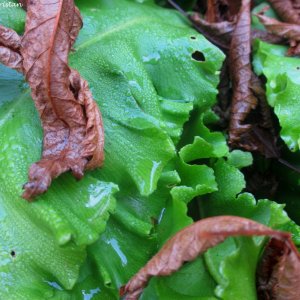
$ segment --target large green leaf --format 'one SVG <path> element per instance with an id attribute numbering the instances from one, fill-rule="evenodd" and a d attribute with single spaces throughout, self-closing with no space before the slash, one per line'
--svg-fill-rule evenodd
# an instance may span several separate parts
<path id="1" fill-rule="evenodd" d="M 90 173 L 78 183 L 68 174 L 57 179 L 46 194 L 40 197 L 37 202 L 29 204 L 20 198 L 22 184 L 26 181 L 28 167 L 40 157 L 42 135 L 39 121 L 26 85 L 18 74 L 1 66 L 0 90 L 1 104 L 0 141 L 2 147 L 0 166 L 5 172 L 1 173 L 0 202 L 1 212 L 0 253 L 0 299 L 35 299 L 78 297 L 89 289 L 98 294 L 99 285 L 92 289 L 95 280 L 90 279 L 89 274 L 93 274 L 90 264 L 86 263 L 78 280 L 79 268 L 85 258 L 85 246 L 94 243 L 104 229 L 108 215 L 115 207 L 114 193 L 119 189 L 116 213 L 110 220 L 105 234 L 87 251 L 103 282 L 100 297 L 106 295 L 104 291 L 111 285 L 114 289 L 107 295 L 116 295 L 116 288 L 125 283 L 132 274 L 138 270 L 157 249 L 158 242 L 153 234 L 153 219 L 158 219 L 170 197 L 169 190 L 181 180 L 171 164 L 168 168 L 167 163 L 176 156 L 175 143 L 179 140 L 183 126 L 195 104 L 204 111 L 215 102 L 218 73 L 224 55 L 188 26 L 176 12 L 159 8 L 150 3 L 142 4 L 124 0 L 106 1 L 79 1 L 85 24 L 70 60 L 73 67 L 79 70 L 89 84 L 103 114 L 106 134 L 105 154 L 106 159 L 104 168 Z M 21 31 L 25 13 L 10 11 L 0 20 L 6 25 Z M 198 62 L 192 58 L 193 51 L 202 51 L 205 61 Z M 73 287 L 77 279 L 77 283 L 72 294 L 66 291 Z M 18 89 L 12 92 L 12 86 L 18 84 Z M 186 210 L 182 201 L 184 216 Z M 161 186 L 157 189 L 158 179 Z"/>
<path id="2" fill-rule="evenodd" d="M 46 298 L 52 289 L 48 283 L 54 279 L 67 288 L 71 288 L 77 280 L 79 268 L 85 257 L 84 245 L 94 242 L 104 230 L 109 211 L 113 210 L 115 206 L 115 200 L 112 195 L 118 190 L 116 184 L 102 182 L 88 175 L 78 184 L 68 173 L 55 181 L 47 194 L 39 198 L 38 202 L 30 204 L 21 199 L 22 185 L 27 180 L 27 169 L 30 164 L 39 158 L 41 146 L 41 132 L 38 117 L 27 91 L 23 91 L 15 100 L 1 106 L 0 142 L 2 149 L 0 160 L 1 175 L 0 198 L 1 216 L 0 229 L 0 241 L 1 281 L 0 298 L 19 299 L 37 299 Z"/>
<path id="3" fill-rule="evenodd" d="M 229 152 L 223 134 L 209 131 L 208 126 L 217 119 L 210 109 L 215 102 L 219 71 L 224 57 L 222 53 L 194 31 L 177 12 L 156 7 L 153 1 L 105 0 L 79 1 L 78 5 L 84 18 L 84 27 L 75 46 L 76 50 L 70 57 L 71 64 L 87 79 L 104 117 L 106 140 L 105 151 L 106 159 L 104 168 L 88 173 L 81 182 L 76 182 L 68 173 L 57 179 L 46 194 L 40 197 L 38 202 L 28 204 L 20 198 L 22 184 L 26 181 L 28 166 L 39 158 L 41 146 L 41 128 L 26 85 L 20 75 L 1 66 L 0 85 L 0 142 L 3 150 L 0 157 L 0 168 L 5 171 L 0 177 L 0 299 L 118 299 L 118 290 L 162 245 L 169 237 L 193 221 L 187 214 L 187 205 L 194 197 L 200 197 L 200 211 L 203 216 L 226 213 L 248 217 L 277 228 L 287 228 L 293 232 L 295 240 L 299 239 L 298 228 L 287 217 L 280 206 L 267 200 L 256 203 L 252 196 L 246 194 L 236 197 L 246 184 L 238 168 L 251 164 L 251 156 L 241 152 Z M 243 296 L 240 286 L 244 286 L 249 299 L 255 299 L 254 271 L 264 239 L 230 239 L 203 257 L 185 266 L 177 273 L 167 278 L 152 280 L 142 299 L 192 299 L 197 300 L 232 299 Z M 0 14 L 2 23 L 21 31 L 24 23 L 23 12 L 9 11 L 5 18 Z M 192 55 L 196 50 L 204 54 L 201 61 L 193 60 Z M 183 127 L 188 119 L 183 135 Z M 251 263 L 246 263 L 250 255 Z"/>

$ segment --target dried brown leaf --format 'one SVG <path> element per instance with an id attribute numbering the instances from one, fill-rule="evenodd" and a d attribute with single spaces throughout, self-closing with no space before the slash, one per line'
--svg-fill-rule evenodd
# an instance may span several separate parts
<path id="1" fill-rule="evenodd" d="M 81 28 L 82 28 L 83 24 L 81 16 L 79 9 L 75 6 L 74 14 L 73 19 L 72 26 L 70 32 L 71 45 L 72 47 L 78 35 Z"/>
<path id="2" fill-rule="evenodd" d="M 103 127 L 100 113 L 85 82 L 76 71 L 70 69 L 68 65 L 68 54 L 82 25 L 81 18 L 79 12 L 75 7 L 73 0 L 62 0 L 49 3 L 34 1 L 27 2 L 27 13 L 25 33 L 22 42 L 21 51 L 26 78 L 31 88 L 33 98 L 41 119 L 44 133 L 42 159 L 30 167 L 29 174 L 29 182 L 24 185 L 23 197 L 29 200 L 46 191 L 51 183 L 52 179 L 69 170 L 70 170 L 77 179 L 81 178 L 85 169 L 100 166 L 103 161 Z"/>
<path id="3" fill-rule="evenodd" d="M 205 15 L 205 20 L 210 23 L 219 22 L 221 21 L 221 18 L 219 10 L 218 0 L 207 0 L 207 9 Z"/>
<path id="4" fill-rule="evenodd" d="M 281 240 L 281 239 L 272 238 L 265 249 L 262 260 L 258 269 L 257 276 L 257 287 L 259 298 L 261 300 L 267 300 L 271 299 L 278 300 L 298 300 L 300 293 L 300 256 L 298 251 L 290 239 Z"/>
<path id="5" fill-rule="evenodd" d="M 241 2 L 241 0 L 208 0 L 207 3 L 207 9 L 205 15 L 205 20 L 210 23 L 216 23 L 224 21 L 228 21 L 230 22 L 234 21 L 235 17 L 238 13 L 240 8 Z"/>
<path id="6" fill-rule="evenodd" d="M 214 23 L 210 23 L 203 19 L 199 13 L 194 12 L 188 16 L 197 30 L 214 44 L 226 50 L 230 48 L 231 39 L 237 22 L 231 21 L 233 22 L 225 21 Z M 266 42 L 277 44 L 283 44 L 287 41 L 285 38 L 262 30 L 252 29 L 251 32 L 251 40 L 258 38 Z"/>
<path id="7" fill-rule="evenodd" d="M 231 47 L 229 58 L 230 72 L 233 83 L 233 103 L 229 119 L 229 109 L 228 105 L 230 96 L 230 84 L 228 80 L 228 76 L 224 73 L 227 69 L 224 64 L 219 87 L 219 106 L 215 107 L 215 111 L 221 116 L 222 125 L 226 125 L 228 120 L 231 119 L 230 130 L 231 146 L 242 148 L 248 151 L 257 151 L 267 157 L 278 157 L 278 150 L 276 145 L 277 137 L 272 122 L 271 113 L 266 101 L 265 92 L 259 79 L 254 74 L 251 68 L 250 54 L 251 50 L 251 39 L 255 37 L 250 27 L 250 0 L 247 4 L 244 0 L 241 10 L 238 23 L 225 21 L 217 23 L 209 23 L 201 18 L 199 13 L 193 13 L 190 18 L 195 26 L 210 40 L 224 49 L 228 49 L 229 44 Z M 262 37 L 269 40 L 283 40 L 266 32 Z M 252 115 L 249 117 L 250 112 L 258 117 L 262 117 L 262 122 L 255 120 Z"/>
<path id="8" fill-rule="evenodd" d="M 232 216 L 220 216 L 201 220 L 191 225 L 180 231 L 166 243 L 158 253 L 128 282 L 126 286 L 121 289 L 121 295 L 126 294 L 126 300 L 133 300 L 138 298 L 152 276 L 166 276 L 172 274 L 182 266 L 184 262 L 190 262 L 210 248 L 222 242 L 229 236 L 241 236 L 266 235 L 279 238 L 283 240 L 289 237 L 288 233 L 276 231 L 263 225 L 248 219 Z"/>
<path id="9" fill-rule="evenodd" d="M 23 72 L 22 59 L 22 57 L 20 53 L 21 39 L 17 33 L 11 29 L 5 27 L 1 25 L 0 26 L 0 62 L 7 66 L 20 72 Z"/>
<path id="10" fill-rule="evenodd" d="M 290 44 L 290 48 L 288 49 L 287 54 L 289 56 L 300 56 L 300 42 L 291 42 Z"/>
<path id="11" fill-rule="evenodd" d="M 294 24 L 284 23 L 272 18 L 266 16 L 261 14 L 257 14 L 257 16 L 261 22 L 266 28 L 268 31 L 274 34 L 282 37 L 288 39 L 296 41 L 300 41 L 300 25 Z"/>
<path id="12" fill-rule="evenodd" d="M 258 14 L 257 16 L 262 24 L 264 25 L 268 32 L 269 32 L 278 36 L 289 40 L 291 47 L 290 51 L 289 49 L 289 54 L 297 55 L 300 54 L 299 48 L 300 36 L 300 25 L 296 24 L 294 24 L 284 23 L 272 18 L 266 16 L 261 14 Z"/>
<path id="13" fill-rule="evenodd" d="M 286 43 L 286 39 L 282 37 L 276 35 L 263 30 L 253 29 L 252 28 L 251 35 L 252 40 L 257 39 L 257 38 L 262 40 L 263 41 L 274 44 L 284 44 Z"/>
<path id="14" fill-rule="evenodd" d="M 75 70 L 71 68 L 70 81 L 73 88 L 76 92 L 79 103 L 84 107 L 87 122 L 86 125 L 86 134 L 85 139 L 83 142 L 83 156 L 91 158 L 86 165 L 86 169 L 93 169 L 100 166 L 104 160 L 104 131 L 101 113 L 100 112 L 96 103 L 93 99 L 91 91 L 89 89 L 87 81 L 81 78 L 79 73 Z"/>
<path id="15" fill-rule="evenodd" d="M 229 50 L 232 37 L 236 24 L 236 22 L 232 21 L 224 21 L 216 23 L 210 23 L 203 19 L 199 13 L 194 12 L 188 16 L 195 28 L 209 40 L 216 45 L 224 50 Z M 276 44 L 286 44 L 286 38 L 264 31 L 255 29 L 251 29 L 251 40 L 258 38 L 266 42 Z"/>
<path id="16" fill-rule="evenodd" d="M 291 0 L 269 0 L 269 1 L 280 17 L 284 22 L 286 22 L 300 25 L 300 2 L 299 0 L 295 1 Z"/>
<path id="17" fill-rule="evenodd" d="M 240 147 L 247 146 L 240 143 L 242 135 L 249 132 L 252 126 L 243 123 L 251 110 L 255 109 L 257 105 L 257 100 L 250 87 L 252 75 L 251 62 L 250 58 L 251 50 L 251 21 L 250 8 L 251 0 L 243 0 L 240 12 L 238 18 L 235 30 L 232 38 L 229 55 L 230 65 L 230 71 L 233 89 L 233 93 L 230 124 L 229 131 L 229 140 L 232 145 L 236 145 Z"/>
<path id="18" fill-rule="evenodd" d="M 211 23 L 201 18 L 200 14 L 196 13 L 194 13 L 190 15 L 191 22 L 192 21 L 197 27 L 201 28 L 201 33 L 203 34 L 211 41 L 215 44 L 223 48 L 224 49 L 229 49 L 230 41 L 231 43 L 232 34 L 235 28 L 235 23 L 226 21 Z"/>

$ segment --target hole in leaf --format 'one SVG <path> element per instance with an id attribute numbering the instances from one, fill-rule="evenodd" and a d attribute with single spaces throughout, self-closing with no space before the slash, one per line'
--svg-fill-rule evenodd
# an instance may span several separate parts
<path id="1" fill-rule="evenodd" d="M 16 256 L 16 253 L 13 249 L 10 253 L 11 256 L 14 257 Z"/>
<path id="2" fill-rule="evenodd" d="M 194 36 L 189 37 L 194 40 L 197 38 Z"/>
<path id="3" fill-rule="evenodd" d="M 193 52 L 192 54 L 192 58 L 197 61 L 202 62 L 206 61 L 205 60 L 205 57 L 203 53 L 197 50 L 198 51 Z"/>

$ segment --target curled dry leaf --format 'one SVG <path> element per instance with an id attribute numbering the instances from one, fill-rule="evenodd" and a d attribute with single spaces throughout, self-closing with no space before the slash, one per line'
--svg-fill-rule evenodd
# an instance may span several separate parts
<path id="1" fill-rule="evenodd" d="M 257 274 L 257 287 L 259 299 L 264 300 L 272 299 L 277 300 L 295 300 L 299 299 L 300 291 L 300 256 L 298 251 L 290 239 L 279 240 L 281 239 L 272 238 L 265 249 Z"/>
<path id="2" fill-rule="evenodd" d="M 299 0 L 273 0 L 269 0 L 269 1 L 280 17 L 284 22 L 286 22 L 300 25 L 300 4 Z"/>
<path id="3" fill-rule="evenodd" d="M 278 41 L 282 42 L 282 38 L 266 32 L 261 35 L 262 31 L 251 32 L 250 21 L 250 2 L 243 1 L 243 5 L 237 23 L 225 21 L 217 23 L 210 23 L 201 18 L 200 14 L 194 13 L 189 17 L 197 29 L 210 40 L 225 50 L 230 46 L 230 52 L 229 59 L 230 63 L 224 64 L 219 85 L 219 106 L 216 106 L 215 110 L 220 116 L 224 126 L 227 127 L 227 120 L 231 119 L 230 124 L 230 141 L 232 146 L 243 148 L 249 151 L 257 151 L 267 157 L 278 157 L 278 152 L 276 144 L 277 138 L 272 121 L 271 113 L 266 101 L 265 91 L 262 87 L 260 80 L 255 76 L 251 68 L 250 54 L 251 50 L 251 40 L 258 36 L 265 40 Z M 228 71 L 229 65 L 231 77 L 233 84 L 233 103 L 231 109 L 230 119 L 228 106 L 230 95 L 230 83 L 228 79 Z M 256 123 L 255 119 L 246 119 L 250 113 L 257 107 L 257 111 L 255 113 L 261 115 L 263 122 Z"/>
<path id="4" fill-rule="evenodd" d="M 230 22 L 234 21 L 236 15 L 238 14 L 241 3 L 241 0 L 208 0 L 207 3 L 207 9 L 205 15 L 205 20 L 210 23 L 215 23 L 225 21 L 230 21 Z"/>
<path id="5" fill-rule="evenodd" d="M 252 28 L 251 35 L 252 40 L 257 39 L 257 38 L 265 42 L 275 44 L 284 44 L 286 43 L 286 39 L 282 37 L 276 35 L 263 30 L 253 29 Z"/>
<path id="6" fill-rule="evenodd" d="M 72 26 L 70 30 L 70 38 L 71 46 L 73 46 L 81 28 L 82 28 L 83 24 L 81 16 L 79 9 L 75 6 L 74 11 Z"/>
<path id="7" fill-rule="evenodd" d="M 298 0 L 288 0 L 284 1 L 280 0 L 269 0 L 273 7 L 276 11 L 282 20 L 289 24 L 285 24 L 286 26 L 285 30 L 289 31 L 291 30 L 290 25 L 295 24 L 300 25 L 300 1 Z M 291 46 L 287 54 L 290 55 L 300 55 L 300 44 L 297 39 L 292 39 L 288 37 L 290 41 L 290 46 Z M 291 35 L 295 35 L 290 32 L 289 33 Z M 294 27 L 293 30 L 295 29 Z"/>
<path id="8" fill-rule="evenodd" d="M 205 20 L 201 18 L 200 14 L 195 12 L 191 14 L 190 13 L 189 17 L 196 29 L 214 44 L 224 49 L 225 50 L 229 50 L 232 37 L 236 24 L 234 21 L 230 22 L 231 21 L 225 21 L 214 23 L 210 23 Z M 277 44 L 284 44 L 287 40 L 285 38 L 265 31 L 254 29 L 256 30 L 251 29 L 251 40 L 258 38 L 266 42 Z"/>
<path id="9" fill-rule="evenodd" d="M 294 24 L 284 23 L 272 18 L 266 16 L 261 14 L 257 14 L 257 16 L 262 24 L 264 25 L 268 32 L 269 32 L 278 36 L 289 40 L 291 48 L 290 49 L 288 53 L 291 55 L 299 55 L 300 53 L 300 44 L 299 46 L 300 38 L 300 25 Z"/>
<path id="10" fill-rule="evenodd" d="M 268 31 L 276 35 L 281 36 L 287 39 L 298 41 L 300 41 L 300 25 L 294 24 L 284 23 L 272 18 L 266 16 L 261 14 L 257 14 L 257 16 L 261 22 L 266 28 Z"/>
<path id="11" fill-rule="evenodd" d="M 235 28 L 235 24 L 236 23 L 227 21 L 217 22 L 211 23 L 201 18 L 200 14 L 196 13 L 192 13 L 190 16 L 190 20 L 192 21 L 195 26 L 201 29 L 201 33 L 203 34 L 210 40 L 215 44 L 223 48 L 224 49 L 229 49 L 230 41 L 231 43 L 232 34 Z"/>
<path id="12" fill-rule="evenodd" d="M 207 9 L 205 15 L 205 20 L 210 23 L 216 22 L 220 22 L 222 20 L 221 17 L 219 9 L 219 1 L 217 0 L 207 0 Z"/>
<path id="13" fill-rule="evenodd" d="M 20 53 L 21 41 L 21 39 L 17 33 L 11 29 L 5 27 L 1 25 L 0 26 L 0 62 L 7 66 L 20 72 L 23 72 L 22 61 L 22 57 Z"/>
<path id="14" fill-rule="evenodd" d="M 251 62 L 250 58 L 251 50 L 251 23 L 250 8 L 251 0 L 243 0 L 240 12 L 238 18 L 235 30 L 234 30 L 229 53 L 230 67 L 230 71 L 233 89 L 233 93 L 230 124 L 229 131 L 229 141 L 232 145 L 236 145 L 247 149 L 247 145 L 241 142 L 243 136 L 250 131 L 251 126 L 243 123 L 251 110 L 255 109 L 257 105 L 257 100 L 250 87 L 252 75 Z"/>
<path id="15" fill-rule="evenodd" d="M 166 276 L 172 274 L 182 266 L 184 262 L 188 262 L 193 260 L 198 256 L 210 248 L 222 242 L 229 236 L 239 236 L 268 235 L 283 240 L 288 238 L 290 234 L 273 230 L 263 225 L 248 219 L 232 216 L 220 216 L 201 220 L 191 225 L 180 231 L 164 245 L 160 251 L 128 282 L 126 286 L 121 289 L 121 295 L 126 295 L 126 300 L 133 300 L 137 299 L 147 284 L 151 277 L 156 276 Z"/>
<path id="16" fill-rule="evenodd" d="M 31 88 L 33 98 L 41 119 L 44 133 L 42 159 L 30 167 L 29 174 L 29 182 L 24 185 L 23 197 L 29 200 L 46 191 L 51 183 L 52 179 L 69 170 L 70 170 L 77 179 L 81 178 L 85 169 L 100 166 L 103 161 L 103 146 L 104 138 L 102 121 L 100 113 L 85 82 L 76 71 L 70 69 L 68 65 L 68 54 L 82 25 L 80 14 L 74 4 L 73 0 L 62 0 L 49 3 L 37 1 L 31 1 L 27 3 L 27 14 L 25 32 L 22 42 L 21 51 L 25 76 Z"/>

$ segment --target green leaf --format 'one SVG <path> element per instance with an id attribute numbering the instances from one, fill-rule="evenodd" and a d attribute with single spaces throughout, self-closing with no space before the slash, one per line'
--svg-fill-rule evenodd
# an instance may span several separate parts
<path id="1" fill-rule="evenodd" d="M 26 12 L 23 10 L 17 0 L 0 0 L 0 24 L 12 28 L 20 34 L 22 33 L 24 29 Z"/>
<path id="2" fill-rule="evenodd" d="M 184 135 L 183 141 L 186 143 L 191 143 L 184 146 L 180 149 L 179 154 L 185 162 L 191 162 L 199 159 L 216 157 L 216 158 L 225 156 L 229 150 L 227 145 L 226 140 L 223 134 L 219 132 L 212 132 L 205 126 L 204 122 L 210 123 L 210 119 L 212 116 L 210 111 L 204 112 L 206 113 L 201 113 L 198 111 L 189 122 L 187 126 L 188 130 L 188 135 Z"/>
<path id="3" fill-rule="evenodd" d="M 128 280 L 157 250 L 160 241 L 157 236 L 155 223 L 160 222 L 164 209 L 172 199 L 169 191 L 182 180 L 170 162 L 176 158 L 176 145 L 180 138 L 184 123 L 188 120 L 194 105 L 205 112 L 215 101 L 219 71 L 224 55 L 190 27 L 178 13 L 160 8 L 152 4 L 121 0 L 103 1 L 78 1 L 84 20 L 84 27 L 75 46 L 76 50 L 70 57 L 71 64 L 87 80 L 103 114 L 106 137 L 105 151 L 106 159 L 104 168 L 88 173 L 82 181 L 77 182 L 68 174 L 58 178 L 46 194 L 40 197 L 37 202 L 29 204 L 20 198 L 22 184 L 26 182 L 28 166 L 39 158 L 42 144 L 42 134 L 40 124 L 26 85 L 18 74 L 1 66 L 0 88 L 1 102 L 0 141 L 3 146 L 0 161 L 0 168 L 6 172 L 0 176 L 1 184 L 0 190 L 1 264 L 0 299 L 42 299 L 53 298 L 63 299 L 78 298 L 88 294 L 109 299 L 117 298 L 117 288 Z M 1 19 L 5 25 L 21 31 L 24 18 L 16 14 L 14 20 L 10 11 L 9 20 Z M 202 63 L 191 58 L 194 51 L 201 51 L 206 59 Z M 182 201 L 180 210 L 182 222 L 186 222 L 186 206 Z M 86 257 L 85 247 L 98 241 L 88 249 L 88 258 L 79 275 L 79 269 Z M 109 220 L 105 233 L 98 237 L 104 231 L 109 213 L 115 209 L 115 214 Z M 166 232 L 160 234 L 160 239 L 166 238 L 172 233 Z M 114 195 L 119 188 L 116 209 Z M 10 256 L 12 249 L 16 254 L 16 259 Z M 17 83 L 18 88 L 14 93 L 12 86 Z M 93 278 L 99 278 L 98 286 Z M 170 208 L 165 215 L 172 213 Z"/>
<path id="4" fill-rule="evenodd" d="M 253 161 L 253 158 L 251 153 L 250 152 L 246 152 L 239 150 L 234 150 L 228 154 L 227 158 L 227 162 L 231 165 L 237 168 L 243 168 L 252 165 Z"/>
<path id="5" fill-rule="evenodd" d="M 258 203 L 252 195 L 247 193 L 239 194 L 245 186 L 243 175 L 239 170 L 222 159 L 221 159 L 214 164 L 215 175 L 218 186 L 218 191 L 204 198 L 199 200 L 200 212 L 202 217 L 207 217 L 219 215 L 233 215 L 248 218 L 277 229 L 286 230 L 293 232 L 294 241 L 298 243 L 300 235 L 299 227 L 291 220 L 283 210 L 284 206 L 268 200 L 259 200 Z M 227 239 L 225 242 L 210 250 L 204 255 L 207 267 L 218 285 L 215 291 L 216 295 L 222 299 L 227 300 L 236 299 L 257 300 L 255 274 L 257 265 L 265 242 L 264 238 L 259 237 L 250 238 L 240 237 Z"/>
<path id="6" fill-rule="evenodd" d="M 299 150 L 300 140 L 300 112 L 298 109 L 298 96 L 300 92 L 300 66 L 299 59 L 284 56 L 286 49 L 285 47 L 268 44 L 257 40 L 255 48 L 254 66 L 257 73 L 259 75 L 263 74 L 267 79 L 266 85 L 268 102 L 274 109 L 274 111 L 278 118 L 281 128 L 280 135 L 290 149 L 293 151 Z"/>

